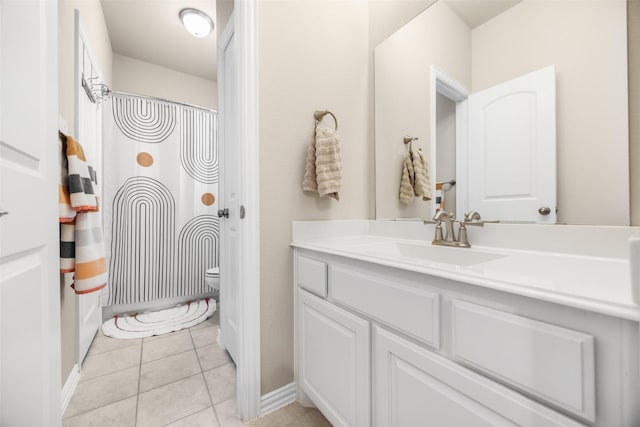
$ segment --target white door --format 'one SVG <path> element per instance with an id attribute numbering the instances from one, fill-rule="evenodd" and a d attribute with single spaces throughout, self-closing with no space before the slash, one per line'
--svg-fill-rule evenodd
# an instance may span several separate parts
<path id="1" fill-rule="evenodd" d="M 91 100 L 83 88 L 82 83 L 82 75 L 84 74 L 86 81 L 93 84 L 101 83 L 101 74 L 80 22 L 79 10 L 75 10 L 75 38 L 76 42 L 75 69 L 75 93 L 76 105 L 75 136 L 84 148 L 89 163 L 96 168 L 98 176 L 97 182 L 101 186 L 102 180 L 101 154 L 102 148 L 102 119 L 101 104 Z M 77 349 L 76 362 L 80 367 L 85 357 L 94 337 L 102 322 L 102 315 L 100 299 L 100 292 L 93 292 L 88 294 L 76 295 L 76 327 Z M 102 201 L 102 194 L 98 188 L 98 198 Z"/>
<path id="2" fill-rule="evenodd" d="M 371 403 L 370 398 L 370 326 L 369 322 L 354 315 L 302 290 L 298 290 L 299 354 L 299 384 L 304 392 L 334 426 L 357 426 L 366 427 L 370 426 Z M 422 424 L 411 424 L 417 426 Z"/>
<path id="3" fill-rule="evenodd" d="M 468 99 L 469 119 L 468 142 L 468 209 L 480 212 L 483 218 L 525 222 L 556 223 L 556 120 L 555 67 L 551 66 L 470 95 Z"/>
<path id="4" fill-rule="evenodd" d="M 237 66 L 236 57 L 236 40 L 231 19 L 230 24 L 222 35 L 219 54 L 220 67 L 219 116 L 220 132 L 219 145 L 221 162 L 220 167 L 220 208 L 226 213 L 221 217 L 220 272 L 220 315 L 222 339 L 224 346 L 236 363 L 238 359 L 239 310 L 240 248 L 241 167 L 238 121 L 239 115 Z"/>
<path id="5" fill-rule="evenodd" d="M 3 213 L 0 218 L 0 426 L 60 426 L 61 420 L 60 300 L 58 198 L 59 167 L 58 162 L 57 35 L 57 1 L 12 1 L 2 0 L 0 4 L 0 209 Z"/>

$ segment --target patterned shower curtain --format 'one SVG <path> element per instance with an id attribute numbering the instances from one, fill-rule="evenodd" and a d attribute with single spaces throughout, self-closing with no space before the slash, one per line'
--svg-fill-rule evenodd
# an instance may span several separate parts
<path id="1" fill-rule="evenodd" d="M 138 303 L 173 297 L 189 296 L 209 292 L 204 280 L 206 269 L 218 265 L 219 223 L 217 215 L 218 166 L 217 113 L 206 109 L 128 95 L 113 94 L 104 107 L 104 198 L 103 205 L 107 259 L 109 267 L 108 305 Z"/>

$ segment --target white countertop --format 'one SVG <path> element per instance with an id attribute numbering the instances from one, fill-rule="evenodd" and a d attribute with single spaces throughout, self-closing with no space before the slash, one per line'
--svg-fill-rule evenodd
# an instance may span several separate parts
<path id="1" fill-rule="evenodd" d="M 314 223 L 314 233 L 296 232 L 295 224 L 292 246 L 439 277 L 538 299 L 630 320 L 640 321 L 640 308 L 633 300 L 630 260 L 621 256 L 624 250 L 612 248 L 599 256 L 595 250 L 577 251 L 583 253 L 558 252 L 476 245 L 470 249 L 433 246 L 427 239 L 412 239 L 389 237 L 389 231 L 386 236 L 368 233 L 374 226 L 356 226 L 355 220 L 347 227 L 332 230 L 344 233 L 333 233 L 330 226 L 322 238 L 318 232 L 319 221 Z"/>

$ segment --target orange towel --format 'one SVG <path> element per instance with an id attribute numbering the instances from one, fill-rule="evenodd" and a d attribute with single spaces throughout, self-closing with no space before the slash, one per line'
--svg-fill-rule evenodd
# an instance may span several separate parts
<path id="1" fill-rule="evenodd" d="M 60 273 L 74 273 L 74 282 L 72 286 L 77 294 L 82 294 L 96 291 L 105 287 L 107 282 L 106 263 L 101 223 L 96 194 L 96 173 L 88 164 L 81 145 L 71 137 L 60 134 L 61 150 L 61 178 L 59 188 L 60 256 Z"/>

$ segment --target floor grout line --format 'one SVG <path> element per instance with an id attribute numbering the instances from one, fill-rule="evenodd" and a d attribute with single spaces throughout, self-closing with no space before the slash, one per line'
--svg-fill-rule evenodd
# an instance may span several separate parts
<path id="1" fill-rule="evenodd" d="M 126 370 L 136 367 L 136 363 L 132 365 L 121 369 L 116 370 L 106 373 L 94 376 L 94 377 L 87 378 L 85 379 L 81 379 L 78 383 L 78 384 L 90 381 L 104 377 L 112 374 L 119 373 Z M 83 364 L 83 366 L 86 362 L 86 358 Z"/>
<path id="2" fill-rule="evenodd" d="M 138 385 L 136 399 L 136 408 L 134 418 L 134 427 L 137 426 L 138 419 L 137 417 L 138 413 L 139 401 L 140 392 L 141 374 L 142 361 L 144 345 L 144 338 L 141 343 L 139 367 L 138 372 Z"/>
<path id="3" fill-rule="evenodd" d="M 173 337 L 189 330 L 191 329 L 189 328 L 185 328 L 180 330 L 168 332 L 160 335 L 154 335 L 147 337 L 143 337 L 142 340 L 147 340 L 147 342 L 152 342 L 165 340 L 165 339 Z M 149 340 L 150 338 L 154 338 L 150 341 Z"/>
<path id="4" fill-rule="evenodd" d="M 99 379 L 100 379 L 106 376 L 118 373 L 135 368 L 138 364 L 135 364 L 128 367 L 114 371 L 103 374 L 83 380 L 78 382 L 78 384 L 81 384 L 93 381 Z"/>
<path id="5" fill-rule="evenodd" d="M 102 351 L 95 353 L 95 351 L 91 354 L 88 353 L 92 350 L 88 350 L 85 360 L 91 357 L 102 355 L 113 352 L 131 349 L 137 346 L 142 344 L 142 339 L 140 343 L 139 343 L 128 345 L 123 347 L 110 350 Z M 112 339 L 114 338 L 110 338 L 108 339 Z"/>
<path id="6" fill-rule="evenodd" d="M 204 375 L 204 370 L 203 372 L 201 361 L 200 363 L 200 358 L 196 350 L 196 354 L 200 368 L 200 373 L 204 382 L 211 404 L 213 409 L 214 415 L 219 426 L 222 426 L 219 416 L 218 416 L 216 408 L 211 395 L 211 391 L 209 390 L 209 386 Z M 190 329 L 189 331 L 192 342 L 195 348 L 195 343 L 193 339 L 193 336 Z"/>
<path id="7" fill-rule="evenodd" d="M 133 394 L 131 395 L 123 398 L 109 403 L 96 408 L 90 409 L 86 411 L 75 414 L 71 416 L 64 416 L 63 415 L 62 420 L 69 420 L 76 417 L 84 415 L 90 412 L 95 411 L 114 404 L 118 403 L 136 396 L 137 395 Z"/>
<path id="8" fill-rule="evenodd" d="M 141 362 L 141 365 L 147 364 L 159 361 L 164 359 L 170 357 L 185 353 L 191 351 L 196 351 L 196 348 L 189 348 L 191 349 L 180 351 L 175 353 L 169 354 L 159 358 L 147 361 Z"/>
<path id="9" fill-rule="evenodd" d="M 159 385 L 152 388 L 144 391 L 138 394 L 145 394 L 149 392 L 165 386 L 171 385 L 178 382 L 197 376 L 203 373 L 201 372 L 199 373 L 191 374 L 185 377 L 169 382 L 165 384 Z"/>
<path id="10" fill-rule="evenodd" d="M 215 413 L 215 409 L 211 406 L 196 411 L 187 415 L 170 422 L 166 424 L 163 424 L 163 427 L 165 427 L 177 422 L 185 419 L 200 412 L 202 412 L 210 408 L 212 408 L 214 411 L 214 415 Z"/>

